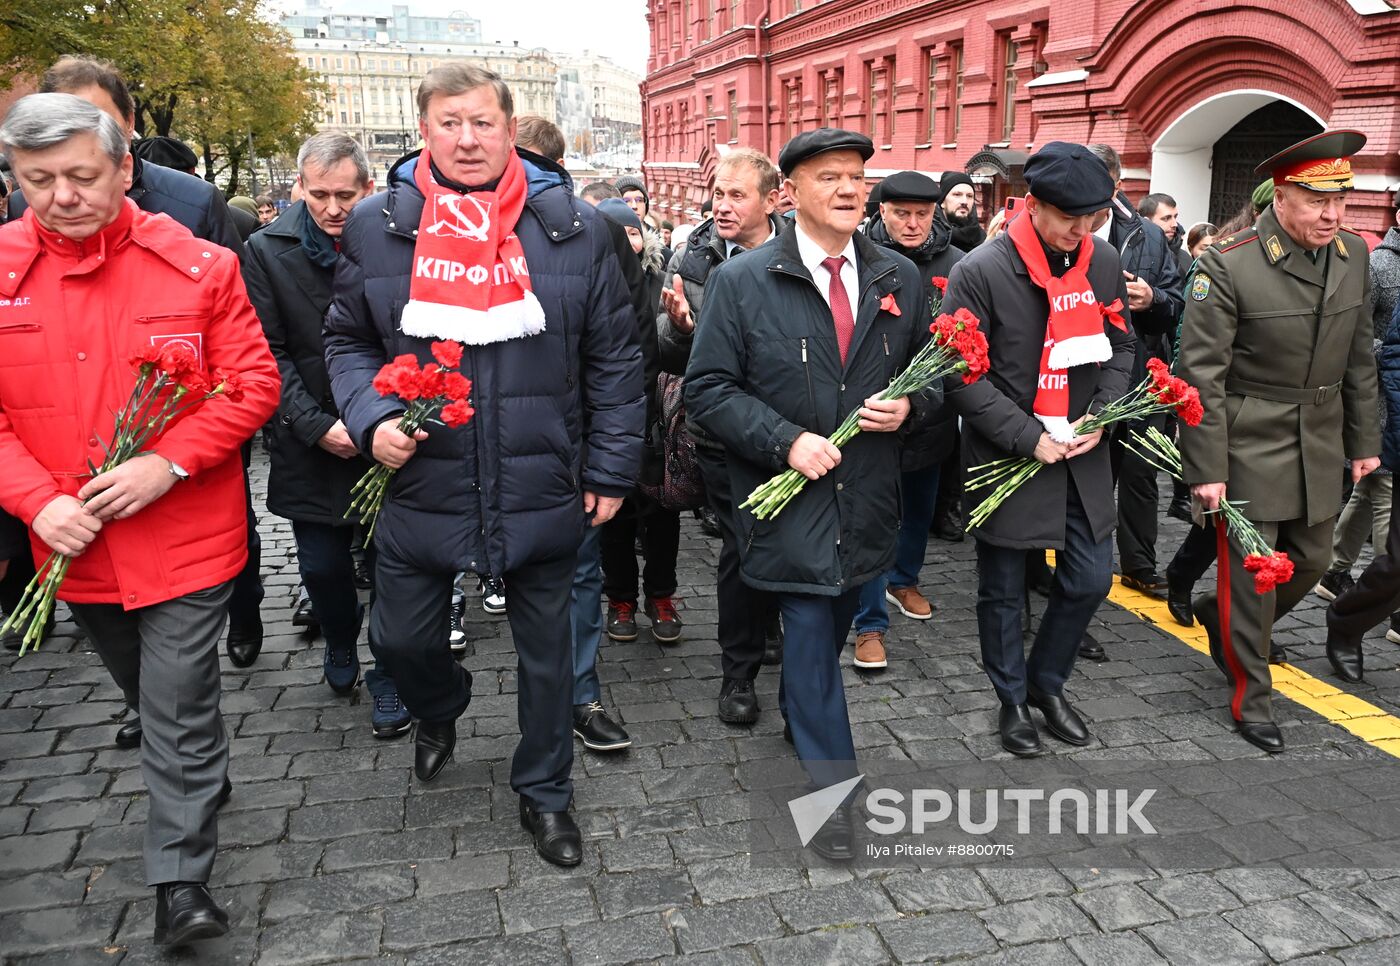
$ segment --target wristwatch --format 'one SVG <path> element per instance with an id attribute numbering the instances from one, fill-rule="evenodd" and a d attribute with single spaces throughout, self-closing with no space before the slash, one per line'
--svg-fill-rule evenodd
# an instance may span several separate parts
<path id="1" fill-rule="evenodd" d="M 169 473 L 179 481 L 185 481 L 189 479 L 189 473 L 173 461 L 167 459 L 169 466 Z"/>

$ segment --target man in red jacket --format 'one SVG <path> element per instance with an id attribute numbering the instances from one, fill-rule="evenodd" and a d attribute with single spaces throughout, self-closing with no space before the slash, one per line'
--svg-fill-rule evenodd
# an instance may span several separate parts
<path id="1" fill-rule="evenodd" d="M 218 643 L 225 625 L 231 584 L 247 557 L 240 446 L 276 410 L 278 372 L 244 288 L 235 254 L 192 235 L 167 217 L 144 212 L 124 196 L 133 166 L 124 134 L 110 117 L 74 95 L 32 94 L 16 102 L 0 126 L 0 145 L 30 203 L 23 219 L 0 228 L 0 500 L 0 506 L 27 524 L 36 560 L 56 551 L 73 561 L 60 593 L 144 724 L 140 764 L 149 793 L 145 854 L 147 881 L 157 889 L 155 941 L 173 946 L 227 932 L 227 917 L 206 890 L 217 843 L 216 810 L 227 795 L 228 743 L 219 710 Z M 137 350 L 175 342 L 190 346 L 204 374 L 220 369 L 241 374 L 246 388 L 240 402 L 216 396 L 170 427 L 146 452 L 95 478 L 85 467 L 104 460 L 103 444 L 136 379 L 128 361 Z"/>

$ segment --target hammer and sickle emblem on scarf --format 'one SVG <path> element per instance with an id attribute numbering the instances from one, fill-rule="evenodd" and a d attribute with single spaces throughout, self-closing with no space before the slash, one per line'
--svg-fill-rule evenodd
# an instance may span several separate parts
<path id="1" fill-rule="evenodd" d="M 429 234 L 480 241 L 487 241 L 490 227 L 489 207 L 470 194 L 463 196 L 448 194 L 438 194 L 434 202 L 441 208 L 445 208 L 452 219 L 442 217 L 426 229 Z M 472 203 L 479 215 L 479 222 L 473 223 L 461 206 L 464 200 Z"/>

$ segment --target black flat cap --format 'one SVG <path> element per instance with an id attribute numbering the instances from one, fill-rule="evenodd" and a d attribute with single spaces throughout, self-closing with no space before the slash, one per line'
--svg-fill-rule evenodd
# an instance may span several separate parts
<path id="1" fill-rule="evenodd" d="M 197 166 L 197 158 L 194 152 L 184 143 L 173 138 L 161 136 L 140 139 L 133 145 L 132 152 L 139 160 L 159 166 L 187 172 Z"/>
<path id="2" fill-rule="evenodd" d="M 1109 207 L 1114 191 L 1114 182 L 1106 165 L 1083 145 L 1056 141 L 1045 145 L 1025 162 L 1023 173 L 1031 194 L 1069 215 L 1076 216 L 1092 213 Z"/>
<path id="3" fill-rule="evenodd" d="M 927 176 L 913 171 L 901 171 L 884 178 L 878 186 L 880 193 L 879 201 L 886 202 L 898 200 L 937 203 L 942 199 L 943 194 L 938 183 Z"/>
<path id="4" fill-rule="evenodd" d="M 863 160 L 868 160 L 874 153 L 873 142 L 867 136 L 854 132 L 824 127 L 797 135 L 782 148 L 778 160 L 780 169 L 785 176 L 789 176 L 798 164 L 821 153 L 837 150 L 851 150 L 859 152 Z"/>

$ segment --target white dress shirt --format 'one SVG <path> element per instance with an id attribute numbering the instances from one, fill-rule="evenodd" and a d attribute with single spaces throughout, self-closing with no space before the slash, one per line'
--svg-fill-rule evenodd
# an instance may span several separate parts
<path id="1" fill-rule="evenodd" d="M 830 307 L 830 290 L 831 274 L 822 263 L 828 256 L 825 250 L 809 237 L 797 223 L 793 227 L 801 261 L 807 269 L 825 301 Z M 851 238 L 842 253 L 845 259 L 840 272 L 840 277 L 850 303 L 851 318 L 856 320 L 858 301 L 858 278 L 855 247 Z"/>
<path id="2" fill-rule="evenodd" d="M 752 250 L 744 248 L 734 241 L 725 239 L 726 248 L 725 253 L 726 260 L 735 254 L 736 250 L 743 251 Z M 771 223 L 769 225 L 769 233 L 759 244 L 765 243 L 772 238 L 774 234 Z M 756 243 L 753 248 L 759 247 Z"/>

